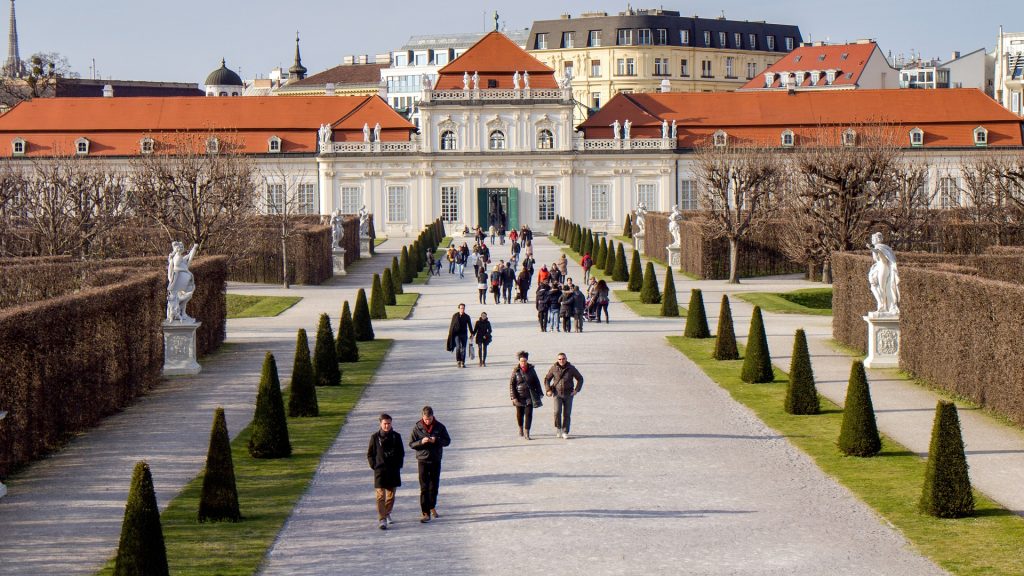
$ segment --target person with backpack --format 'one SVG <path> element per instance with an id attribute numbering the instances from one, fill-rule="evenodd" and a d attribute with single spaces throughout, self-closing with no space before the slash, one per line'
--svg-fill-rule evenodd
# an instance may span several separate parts
<path id="1" fill-rule="evenodd" d="M 590 277 L 590 271 L 593 265 L 593 260 L 589 252 L 583 255 L 583 257 L 581 261 L 581 265 L 584 271 L 584 276 L 583 280 L 584 284 L 588 284 Z"/>

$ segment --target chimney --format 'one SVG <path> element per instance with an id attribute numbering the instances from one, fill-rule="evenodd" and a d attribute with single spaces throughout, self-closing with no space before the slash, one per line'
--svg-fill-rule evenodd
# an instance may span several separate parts
<path id="1" fill-rule="evenodd" d="M 955 60 L 960 58 L 961 54 L 960 51 L 953 51 L 951 56 L 951 60 Z"/>
<path id="2" fill-rule="evenodd" d="M 350 65 L 354 63 L 354 57 L 349 55 L 343 57 L 342 65 Z"/>
<path id="3" fill-rule="evenodd" d="M 660 93 L 666 93 L 671 92 L 671 82 L 666 78 L 661 81 L 659 89 Z"/>
<path id="4" fill-rule="evenodd" d="M 333 83 L 326 83 L 325 86 L 325 95 L 330 96 L 334 96 L 335 94 L 335 84 Z"/>
<path id="5" fill-rule="evenodd" d="M 114 98 L 114 89 L 112 85 L 108 84 L 103 86 L 103 98 Z"/>

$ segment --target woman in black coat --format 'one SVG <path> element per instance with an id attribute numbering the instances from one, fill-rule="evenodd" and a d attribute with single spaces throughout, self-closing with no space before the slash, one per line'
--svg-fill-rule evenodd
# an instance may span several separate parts
<path id="1" fill-rule="evenodd" d="M 533 365 L 528 363 L 529 354 L 521 350 L 517 355 L 519 361 L 510 378 L 510 395 L 512 402 L 516 409 L 516 418 L 519 428 L 519 435 L 527 440 L 531 440 L 529 432 L 532 424 L 533 408 L 541 406 L 542 392 L 540 382 Z"/>
<path id="2" fill-rule="evenodd" d="M 479 362 L 479 366 L 483 367 L 486 366 L 487 348 L 492 339 L 492 328 L 487 316 L 486 312 L 482 312 L 476 324 L 475 331 L 475 341 L 479 351 L 478 356 Z"/>

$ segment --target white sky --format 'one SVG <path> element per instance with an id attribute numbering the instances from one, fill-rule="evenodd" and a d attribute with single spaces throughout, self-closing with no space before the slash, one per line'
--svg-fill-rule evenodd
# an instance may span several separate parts
<path id="1" fill-rule="evenodd" d="M 293 59 L 295 30 L 300 31 L 303 63 L 312 74 L 340 63 L 344 55 L 384 53 L 402 46 L 411 35 L 482 31 L 493 25 L 492 12 L 497 9 L 507 29 L 529 28 L 534 20 L 557 19 L 562 12 L 573 14 L 597 10 L 615 14 L 626 9 L 627 1 L 587 0 L 518 0 L 514 2 L 443 0 L 437 2 L 324 0 L 18 0 L 16 4 L 21 57 L 37 52 L 59 52 L 68 58 L 74 71 L 91 78 L 93 59 L 100 77 L 127 80 L 157 80 L 201 83 L 224 57 L 230 67 L 247 79 L 266 74 L 275 66 L 289 67 Z M 724 16 L 736 20 L 759 20 L 799 26 L 805 40 L 850 41 L 867 37 L 874 38 L 888 55 L 915 54 L 947 60 L 954 49 L 966 53 L 982 47 L 992 50 L 1001 24 L 1008 32 L 1024 31 L 1024 2 L 1005 0 L 864 0 L 836 2 L 829 0 L 771 0 L 764 2 L 733 0 L 697 0 L 669 3 L 635 1 L 634 8 L 660 7 L 702 17 Z"/>

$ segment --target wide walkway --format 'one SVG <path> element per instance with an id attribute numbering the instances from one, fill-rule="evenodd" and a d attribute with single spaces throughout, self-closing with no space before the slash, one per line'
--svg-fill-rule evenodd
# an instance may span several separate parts
<path id="1" fill-rule="evenodd" d="M 444 275 L 427 286 L 411 321 L 385 324 L 377 333 L 398 340 L 374 383 L 366 390 L 268 557 L 264 574 L 410 574 L 440 570 L 447 574 L 808 574 L 942 574 L 941 570 L 909 549 L 905 541 L 856 498 L 824 474 L 802 454 L 732 399 L 683 356 L 666 345 L 664 335 L 681 332 L 681 321 L 639 319 L 618 302 L 611 305 L 612 324 L 588 325 L 585 334 L 539 334 L 532 305 L 477 305 L 473 282 Z M 376 416 L 383 410 L 393 414 L 397 430 L 407 437 L 424 404 L 431 404 L 454 438 L 445 456 L 438 510 L 442 518 L 425 526 L 418 523 L 416 464 L 409 450 L 394 515 L 397 522 L 389 531 L 377 530 L 371 474 L 365 459 L 367 440 L 377 428 Z M 573 412 L 572 440 L 554 438 L 550 401 L 535 416 L 532 442 L 519 439 L 508 394 L 508 381 L 517 349 L 528 350 L 541 375 L 562 351 L 587 377 Z M 475 319 L 485 309 L 495 326 L 489 367 L 458 369 L 443 345 L 447 324 L 459 301 Z M 537 240 L 537 262 L 553 262 L 559 251 L 545 239 Z"/>

